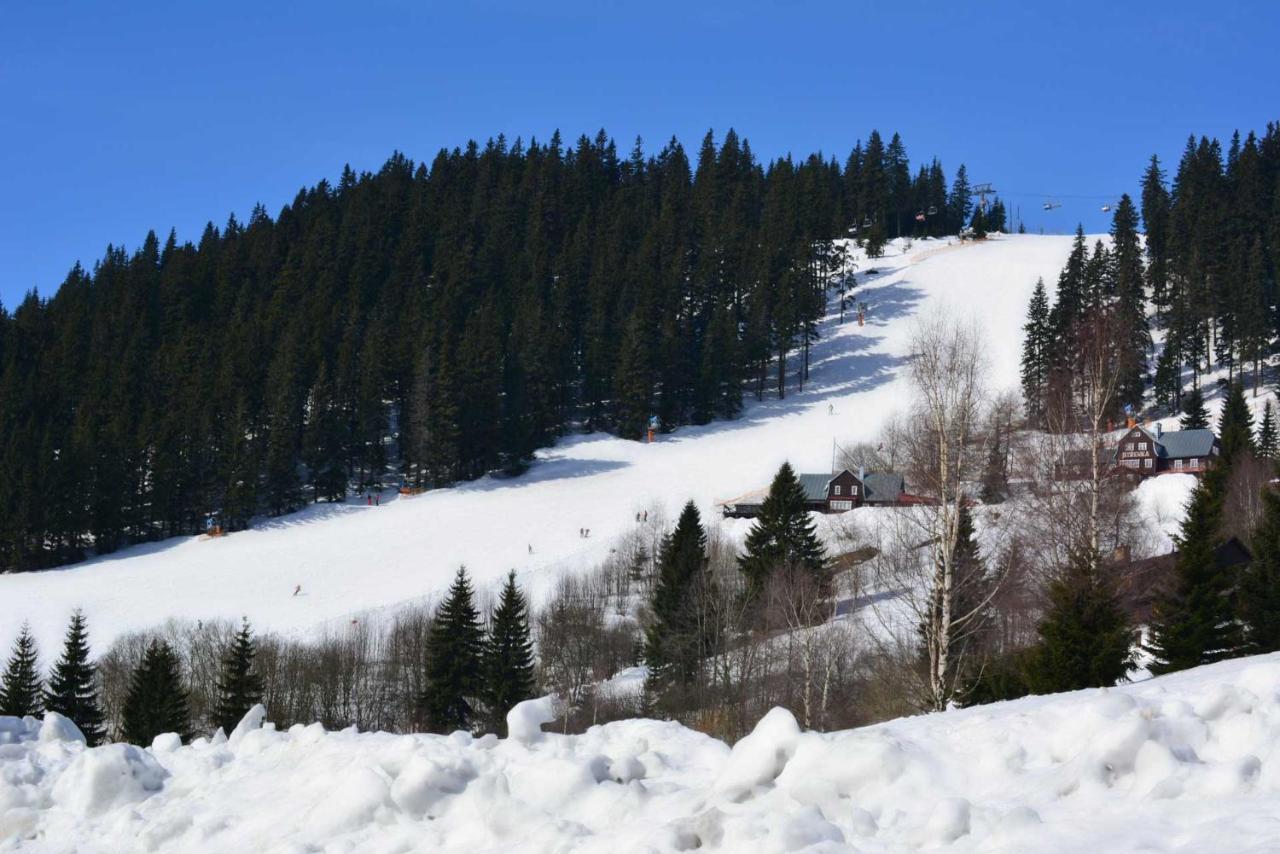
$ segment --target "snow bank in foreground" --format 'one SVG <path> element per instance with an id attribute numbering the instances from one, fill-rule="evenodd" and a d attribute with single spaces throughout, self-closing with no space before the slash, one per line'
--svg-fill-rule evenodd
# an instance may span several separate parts
<path id="1" fill-rule="evenodd" d="M 941 848 L 958 851 L 1264 851 L 1280 838 L 1280 654 L 1225 663 L 1110 691 L 1087 691 L 908 719 L 828 735 L 802 732 L 790 714 L 775 708 L 735 748 L 672 723 L 640 720 L 610 724 L 570 737 L 537 731 L 549 714 L 542 700 L 521 705 L 510 718 L 514 738 L 327 733 L 318 724 L 279 732 L 255 715 L 230 739 L 140 749 L 120 744 L 88 749 L 67 721 L 0 718 L 0 851 L 537 851 L 616 852 L 680 850 L 870 852 Z"/>

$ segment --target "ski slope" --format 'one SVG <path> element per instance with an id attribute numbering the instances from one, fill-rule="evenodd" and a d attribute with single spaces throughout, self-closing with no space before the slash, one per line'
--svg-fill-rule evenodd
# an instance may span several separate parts
<path id="1" fill-rule="evenodd" d="M 548 699 L 524 702 L 509 714 L 511 738 L 326 732 L 318 723 L 276 732 L 255 708 L 229 737 L 178 745 L 177 735 L 160 735 L 148 749 L 118 744 L 89 749 L 66 718 L 0 718 L 0 851 L 99 852 L 609 852 L 894 852 L 928 850 L 963 852 L 1270 852 L 1280 844 L 1280 654 L 1220 663 L 1119 688 L 1051 695 L 904 719 L 840 733 L 802 732 L 789 712 L 775 708 L 734 747 L 671 722 L 627 719 L 569 737 L 539 731 L 550 715 Z"/>
<path id="2" fill-rule="evenodd" d="M 1016 388 L 1025 310 L 1037 277 L 1052 286 L 1070 250 L 1071 237 L 1010 235 L 975 244 L 920 240 L 907 250 L 895 241 L 882 259 L 860 259 L 858 298 L 869 305 L 868 322 L 860 327 L 851 313 L 841 325 L 834 302 L 812 353 L 811 379 L 802 393 L 794 393 L 794 372 L 787 398 L 748 402 L 741 419 L 681 429 L 650 445 L 599 434 L 571 436 L 540 452 L 531 470 L 517 478 L 492 478 L 408 498 L 384 494 L 381 506 L 368 507 L 363 500 L 316 506 L 283 518 L 258 520 L 252 529 L 216 539 L 174 538 L 58 570 L 0 576 L 0 642 L 6 643 L 28 619 L 47 658 L 56 650 L 72 609 L 84 608 L 98 652 L 120 634 L 176 619 L 249 618 L 258 629 L 300 635 L 341 626 L 374 612 L 434 597 L 447 587 L 459 565 L 465 565 L 483 589 L 515 569 L 536 600 L 561 573 L 588 568 L 606 559 L 610 546 L 634 525 L 637 511 L 660 509 L 671 519 L 686 500 L 695 499 L 707 518 L 716 518 L 715 502 L 767 484 L 780 462 L 788 459 L 800 471 L 828 471 L 834 442 L 869 440 L 908 397 L 904 367 L 914 318 L 944 312 L 976 322 L 987 334 L 993 389 Z"/>

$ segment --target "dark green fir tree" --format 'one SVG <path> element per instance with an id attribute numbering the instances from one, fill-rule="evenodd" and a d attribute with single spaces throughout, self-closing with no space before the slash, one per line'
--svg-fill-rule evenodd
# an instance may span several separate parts
<path id="1" fill-rule="evenodd" d="M 806 508 L 804 489 L 790 464 L 784 462 L 776 474 L 761 508 L 761 513 L 746 539 L 745 552 L 739 559 L 739 568 L 746 577 L 752 596 L 759 594 L 775 571 L 801 569 L 811 573 L 824 583 L 827 564 L 825 549 L 817 538 L 815 527 Z"/>
<path id="2" fill-rule="evenodd" d="M 705 622 L 700 619 L 700 606 L 706 590 L 706 537 L 696 505 L 690 500 L 683 509 L 674 531 L 663 540 L 658 558 L 658 577 L 652 600 L 653 622 L 645 633 L 644 658 L 649 670 L 648 690 L 651 696 L 659 697 L 677 687 L 696 683 L 709 645 Z"/>
<path id="3" fill-rule="evenodd" d="M 142 660 L 133 673 L 128 694 L 123 707 L 121 735 L 126 742 L 145 747 L 150 745 L 156 736 L 166 733 L 176 733 L 186 742 L 190 737 L 190 716 L 187 692 L 183 684 L 180 662 L 166 641 L 153 639 L 147 648 Z"/>
<path id="4" fill-rule="evenodd" d="M 1172 672 L 1232 657 L 1241 646 L 1239 627 L 1229 595 L 1237 580 L 1219 564 L 1215 553 L 1222 540 L 1220 533 L 1223 509 L 1223 493 L 1229 468 L 1221 466 L 1206 473 L 1194 490 L 1177 540 L 1178 554 L 1171 589 L 1155 601 L 1146 649 L 1154 658 L 1150 671 L 1156 674 Z"/>
<path id="5" fill-rule="evenodd" d="M 1202 392 L 1198 387 L 1195 387 L 1182 398 L 1182 415 L 1179 422 L 1181 429 L 1187 430 L 1194 429 L 1208 429 L 1209 421 Z"/>
<path id="6" fill-rule="evenodd" d="M 1280 650 L 1280 495 L 1268 487 L 1263 492 L 1263 513 L 1262 518 L 1252 537 L 1253 559 L 1244 571 L 1240 584 L 1238 601 L 1247 650 L 1252 653 L 1266 653 Z"/>
<path id="7" fill-rule="evenodd" d="M 1239 454 L 1254 451 L 1252 416 L 1245 398 L 1242 383 L 1236 382 L 1229 386 L 1219 423 L 1219 437 L 1221 444 L 1221 454 L 1224 461 L 1229 462 L 1237 458 Z"/>
<path id="8" fill-rule="evenodd" d="M 490 719 L 490 730 L 506 737 L 506 715 L 517 703 L 536 697 L 536 689 L 533 646 L 530 632 L 528 602 L 516 584 L 514 570 L 508 576 L 492 618 L 490 631 L 485 642 L 483 660 L 483 700 Z"/>
<path id="9" fill-rule="evenodd" d="M 1044 283 L 1042 278 L 1037 281 L 1028 309 L 1027 321 L 1023 328 L 1024 334 L 1021 369 L 1021 382 L 1027 417 L 1032 426 L 1038 426 L 1041 422 L 1045 411 L 1051 346 L 1049 320 L 1049 304 Z"/>
<path id="10" fill-rule="evenodd" d="M 1257 432 L 1256 445 L 1259 456 L 1274 461 L 1280 458 L 1280 439 L 1277 434 L 1274 411 L 1270 399 L 1265 404 L 1262 418 Z"/>
<path id="11" fill-rule="evenodd" d="M 0 679 L 0 715 L 19 717 L 41 715 L 43 711 L 43 686 L 39 671 L 37 646 L 28 625 L 24 624 L 14 645 L 13 652 Z"/>
<path id="12" fill-rule="evenodd" d="M 262 680 L 254 668 L 256 646 L 250 625 L 246 618 L 223 654 L 218 682 L 218 693 L 214 716 L 214 724 L 228 734 L 232 731 L 250 709 L 262 701 Z"/>
<path id="13" fill-rule="evenodd" d="M 444 734 L 457 730 L 469 730 L 475 722 L 475 700 L 482 684 L 482 655 L 484 636 L 474 598 L 474 592 L 464 567 L 460 567 L 444 601 L 437 612 L 428 638 L 423 709 L 429 731 Z"/>
<path id="14" fill-rule="evenodd" d="M 103 715 L 98 699 L 96 681 L 96 666 L 90 661 L 86 623 L 83 613 L 77 610 L 72 617 L 65 641 L 63 653 L 52 670 L 44 702 L 46 711 L 58 713 L 70 719 L 80 730 L 89 746 L 100 744 L 104 738 Z"/>
<path id="15" fill-rule="evenodd" d="M 1132 647 L 1135 637 L 1111 584 L 1101 575 L 1097 558 L 1086 551 L 1072 559 L 1062 575 L 1050 582 L 1048 591 L 1049 605 L 1039 629 L 1040 640 L 1027 657 L 1026 676 L 1028 687 L 1039 694 L 1115 685 L 1125 677 L 1133 662 Z"/>

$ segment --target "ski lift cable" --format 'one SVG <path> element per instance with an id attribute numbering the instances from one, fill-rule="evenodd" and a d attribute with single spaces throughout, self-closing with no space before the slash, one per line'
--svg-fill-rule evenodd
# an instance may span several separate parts
<path id="1" fill-rule="evenodd" d="M 1040 192 L 1036 193 L 1026 192 L 1007 192 L 999 194 L 1003 196 L 1034 198 L 1046 198 L 1057 199 L 1062 198 L 1088 200 L 1109 200 L 1114 203 L 1120 196 L 1119 194 L 1073 194 Z"/>

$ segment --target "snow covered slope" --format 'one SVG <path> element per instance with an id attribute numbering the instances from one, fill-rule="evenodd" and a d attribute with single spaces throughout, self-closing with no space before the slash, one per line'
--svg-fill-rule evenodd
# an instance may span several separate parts
<path id="1" fill-rule="evenodd" d="M 1025 309 L 1037 277 L 1054 283 L 1070 249 L 1070 237 L 1006 236 L 975 245 L 933 241 L 891 245 L 885 258 L 861 261 L 859 297 L 871 306 L 867 326 L 829 316 L 814 350 L 812 377 L 804 392 L 749 405 L 740 420 L 680 429 L 651 446 L 599 434 L 569 437 L 542 453 L 528 474 L 514 479 L 492 478 L 415 497 L 388 499 L 376 508 L 364 504 L 322 505 L 219 539 L 180 538 L 133 548 L 71 568 L 0 577 L 0 643 L 14 634 L 22 620 L 29 619 L 47 655 L 54 651 L 73 607 L 85 608 L 96 649 L 125 631 L 150 627 L 170 617 L 194 619 L 249 617 L 258 628 L 297 634 L 348 622 L 354 615 L 425 598 L 444 590 L 460 563 L 485 587 L 515 568 L 536 596 L 561 572 L 591 566 L 606 557 L 610 545 L 634 523 L 636 511 L 662 505 L 669 517 L 691 497 L 710 515 L 714 502 L 766 484 L 784 458 L 802 470 L 828 471 L 833 443 L 869 439 L 906 399 L 903 365 L 913 317 L 942 310 L 977 321 L 988 333 L 994 387 L 1016 387 Z"/>
<path id="2" fill-rule="evenodd" d="M 1280 654 L 1228 662 L 1116 689 L 1082 691 L 899 720 L 832 734 L 802 733 L 789 713 L 775 708 L 734 748 L 675 724 L 634 719 L 593 728 L 579 737 L 542 734 L 536 724 L 549 716 L 547 701 L 531 701 L 512 710 L 512 738 L 326 733 L 318 724 L 277 733 L 252 712 L 229 739 L 177 747 L 174 736 L 160 736 L 148 750 L 117 744 L 88 750 L 66 719 L 0 718 L 0 849 L 39 852 L 228 851 L 567 852 L 889 852 L 923 850 L 967 852 L 1264 852 L 1280 847 Z"/>

